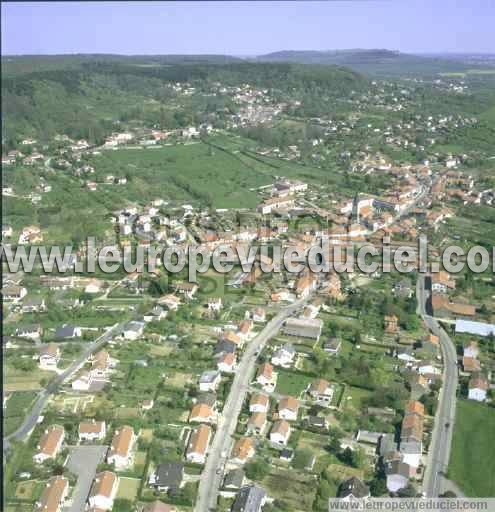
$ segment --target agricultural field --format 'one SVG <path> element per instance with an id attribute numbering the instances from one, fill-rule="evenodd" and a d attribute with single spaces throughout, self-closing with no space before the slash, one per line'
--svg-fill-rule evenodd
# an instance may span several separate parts
<path id="1" fill-rule="evenodd" d="M 457 403 L 456 420 L 454 431 L 452 449 L 448 472 L 448 477 L 454 481 L 463 491 L 467 496 L 476 497 L 488 497 L 495 496 L 495 479 L 491 476 L 495 475 L 495 445 L 493 441 L 493 434 L 495 430 L 495 410 L 491 408 L 473 401 L 459 400 Z"/>

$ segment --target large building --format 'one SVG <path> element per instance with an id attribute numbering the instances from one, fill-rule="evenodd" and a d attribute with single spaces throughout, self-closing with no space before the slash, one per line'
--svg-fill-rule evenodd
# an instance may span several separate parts
<path id="1" fill-rule="evenodd" d="M 318 341 L 321 335 L 323 324 L 322 320 L 318 319 L 304 318 L 290 318 L 287 319 L 283 328 L 283 332 L 288 335 L 314 339 Z"/>

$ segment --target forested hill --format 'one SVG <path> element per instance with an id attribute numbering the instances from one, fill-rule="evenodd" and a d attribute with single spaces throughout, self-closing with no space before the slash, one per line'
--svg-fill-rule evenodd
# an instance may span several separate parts
<path id="1" fill-rule="evenodd" d="M 384 49 L 368 50 L 358 49 L 354 50 L 304 51 L 281 51 L 255 57 L 257 62 L 284 62 L 308 64 L 333 65 L 345 66 L 362 73 L 377 75 L 393 75 L 397 76 L 416 75 L 433 75 L 446 72 L 462 72 L 468 69 L 486 69 L 487 63 L 482 64 L 466 61 L 465 56 L 454 56 L 414 55 Z"/>
<path id="2" fill-rule="evenodd" d="M 23 136 L 34 136 L 46 140 L 56 133 L 66 133 L 71 136 L 88 138 L 98 141 L 111 129 L 113 122 L 134 116 L 140 107 L 154 101 L 163 101 L 163 92 L 167 85 L 187 82 L 196 88 L 197 93 L 207 92 L 213 83 L 234 86 L 248 83 L 255 86 L 292 94 L 296 92 L 317 97 L 321 94 L 334 97 L 347 95 L 352 91 L 364 90 L 368 83 L 367 79 L 351 70 L 334 66 L 319 66 L 284 63 L 268 63 L 234 62 L 226 64 L 150 64 L 137 60 L 99 59 L 73 62 L 66 61 L 63 69 L 54 69 L 51 64 L 46 70 L 39 66 L 39 70 L 12 74 L 7 73 L 2 75 L 2 110 L 4 115 L 3 138 L 8 141 Z"/>

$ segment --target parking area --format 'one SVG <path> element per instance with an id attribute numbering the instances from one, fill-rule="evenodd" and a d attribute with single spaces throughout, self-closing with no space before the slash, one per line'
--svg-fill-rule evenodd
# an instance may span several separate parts
<path id="1" fill-rule="evenodd" d="M 72 497 L 71 504 L 65 508 L 65 512 L 84 512 L 86 501 L 90 491 L 92 482 L 96 473 L 97 466 L 102 462 L 108 448 L 107 446 L 97 445 L 88 445 L 86 446 L 75 446 L 70 448 L 69 458 L 67 464 L 67 468 L 77 476 L 77 482 Z"/>

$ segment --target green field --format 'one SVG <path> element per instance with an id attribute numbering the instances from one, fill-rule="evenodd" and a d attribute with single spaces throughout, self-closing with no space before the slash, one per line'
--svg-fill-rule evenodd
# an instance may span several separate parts
<path id="1" fill-rule="evenodd" d="M 314 379 L 296 371 L 289 371 L 278 368 L 277 371 L 278 375 L 277 380 L 276 392 L 282 394 L 289 395 L 298 398 L 300 395 Z"/>
<path id="2" fill-rule="evenodd" d="M 494 441 L 495 429 L 495 410 L 484 405 L 473 401 L 459 400 L 457 404 L 456 420 L 451 457 L 448 471 L 448 475 L 464 492 L 467 496 L 476 497 L 495 497 L 495 445 Z"/>

